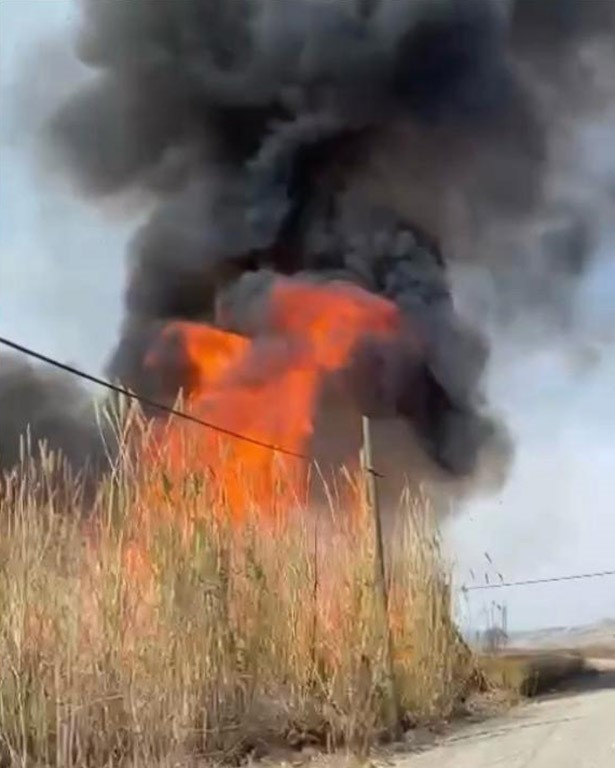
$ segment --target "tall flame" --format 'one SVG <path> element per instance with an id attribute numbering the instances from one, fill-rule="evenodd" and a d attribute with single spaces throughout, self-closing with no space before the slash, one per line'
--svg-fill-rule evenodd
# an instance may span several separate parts
<path id="1" fill-rule="evenodd" d="M 162 346 L 150 355 L 149 364 L 158 365 L 165 344 L 178 344 L 188 363 L 188 373 L 185 387 L 189 412 L 228 431 L 244 435 L 255 443 L 203 428 L 196 439 L 197 463 L 207 472 L 232 519 L 240 522 L 251 509 L 271 519 L 283 518 L 292 506 L 306 502 L 307 484 L 307 463 L 286 453 L 302 454 L 308 450 L 322 385 L 327 375 L 347 366 L 359 341 L 367 337 L 391 338 L 400 328 L 400 313 L 393 303 L 350 284 L 330 283 L 325 285 L 280 278 L 274 282 L 269 295 L 263 333 L 249 338 L 203 324 L 183 322 L 170 323 L 162 333 Z M 174 474 L 184 471 L 185 426 L 175 422 L 164 437 Z M 257 443 L 280 447 L 285 451 L 276 451 Z"/>

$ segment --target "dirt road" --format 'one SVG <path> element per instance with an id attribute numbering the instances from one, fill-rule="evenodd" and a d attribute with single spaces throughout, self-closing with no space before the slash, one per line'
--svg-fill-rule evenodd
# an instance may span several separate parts
<path id="1" fill-rule="evenodd" d="M 612 768 L 615 764 L 615 663 L 601 664 L 602 671 L 600 675 L 578 681 L 572 689 L 519 708 L 506 718 L 471 726 L 445 739 L 437 746 L 422 753 L 395 761 L 398 768 Z"/>

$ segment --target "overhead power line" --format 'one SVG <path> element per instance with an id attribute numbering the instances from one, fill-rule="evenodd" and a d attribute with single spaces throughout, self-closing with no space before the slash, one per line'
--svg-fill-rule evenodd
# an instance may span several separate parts
<path id="1" fill-rule="evenodd" d="M 487 590 L 532 586 L 543 584 L 575 581 L 615 576 L 615 569 L 593 573 L 577 574 L 546 578 L 532 579 L 508 582 L 495 582 L 487 584 L 467 586 L 462 587 L 462 592 L 482 591 Z"/>
<path id="2" fill-rule="evenodd" d="M 223 427 L 152 399 L 132 392 L 121 386 L 108 381 L 70 365 L 66 364 L 7 338 L 0 336 L 0 345 L 61 371 L 116 393 L 154 409 L 246 443 L 264 448 L 283 455 L 307 461 L 313 461 L 312 457 L 243 434 Z"/>

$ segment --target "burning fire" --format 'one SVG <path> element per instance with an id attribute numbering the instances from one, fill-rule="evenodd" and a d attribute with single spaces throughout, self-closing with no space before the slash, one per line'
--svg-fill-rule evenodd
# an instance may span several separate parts
<path id="1" fill-rule="evenodd" d="M 203 324 L 184 322 L 172 323 L 165 328 L 159 346 L 149 355 L 148 364 L 155 367 L 160 365 L 168 344 L 178 345 L 187 362 L 186 403 L 191 413 L 228 431 L 246 436 L 250 440 L 243 440 L 217 431 L 174 422 L 163 436 L 173 475 L 179 478 L 185 471 L 185 448 L 188 429 L 196 448 L 196 462 L 208 474 L 218 499 L 233 521 L 245 519 L 246 513 L 256 510 L 268 520 L 283 520 L 293 506 L 305 504 L 308 466 L 305 461 L 287 453 L 302 454 L 308 451 L 320 392 L 326 376 L 347 366 L 359 342 L 367 337 L 392 338 L 400 329 L 400 314 L 394 303 L 349 284 L 339 282 L 321 285 L 279 277 L 271 288 L 264 325 L 265 331 L 252 339 Z M 282 451 L 275 451 L 258 443 L 279 447 Z M 193 429 L 199 430 L 196 442 Z"/>
<path id="2" fill-rule="evenodd" d="M 281 532 L 295 509 L 304 509 L 307 503 L 309 462 L 294 454 L 309 453 L 320 392 L 327 376 L 347 368 L 358 345 L 369 338 L 390 341 L 400 332 L 402 321 L 397 306 L 383 298 L 346 283 L 315 284 L 280 277 L 271 287 L 261 331 L 251 338 L 200 323 L 174 322 L 167 326 L 146 361 L 153 371 L 163 367 L 165 355 L 180 353 L 185 359 L 185 410 L 223 430 L 209 429 L 177 419 L 155 425 L 154 453 L 161 451 L 163 472 L 145 470 L 150 481 L 138 488 L 129 535 L 122 544 L 121 567 L 126 578 L 124 650 L 130 654 L 135 638 L 160 631 L 156 618 L 157 604 L 155 538 L 162 526 L 177 532 L 179 545 L 189 544 L 200 516 L 223 516 L 241 538 L 246 519 L 256 516 L 259 522 Z M 87 642 L 98 636 L 97 613 L 91 606 L 98 572 L 96 528 L 91 537 L 84 573 L 84 616 L 91 617 L 85 629 Z M 319 610 L 324 627 L 334 627 L 340 620 L 339 596 L 319 556 Z M 207 493 L 193 504 L 185 491 L 186 479 L 199 475 Z M 348 502 L 351 524 L 361 512 L 361 501 L 355 490 Z M 233 549 L 232 559 L 245 556 L 242 546 Z"/>

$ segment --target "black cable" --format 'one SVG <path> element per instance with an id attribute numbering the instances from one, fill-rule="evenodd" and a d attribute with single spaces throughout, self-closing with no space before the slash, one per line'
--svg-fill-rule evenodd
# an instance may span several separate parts
<path id="1" fill-rule="evenodd" d="M 482 585 L 464 586 L 461 591 L 466 592 L 517 587 L 524 586 L 530 586 L 542 584 L 562 582 L 615 576 L 615 570 L 584 574 L 579 574 L 555 577 L 511 582 L 502 582 Z"/>
<path id="2" fill-rule="evenodd" d="M 0 344 L 31 358 L 69 374 L 90 382 L 133 400 L 163 412 L 210 429 L 232 438 L 291 457 L 311 462 L 312 457 L 259 440 L 220 426 L 151 399 L 134 393 L 122 387 L 52 358 L 4 337 L 0 336 Z"/>

